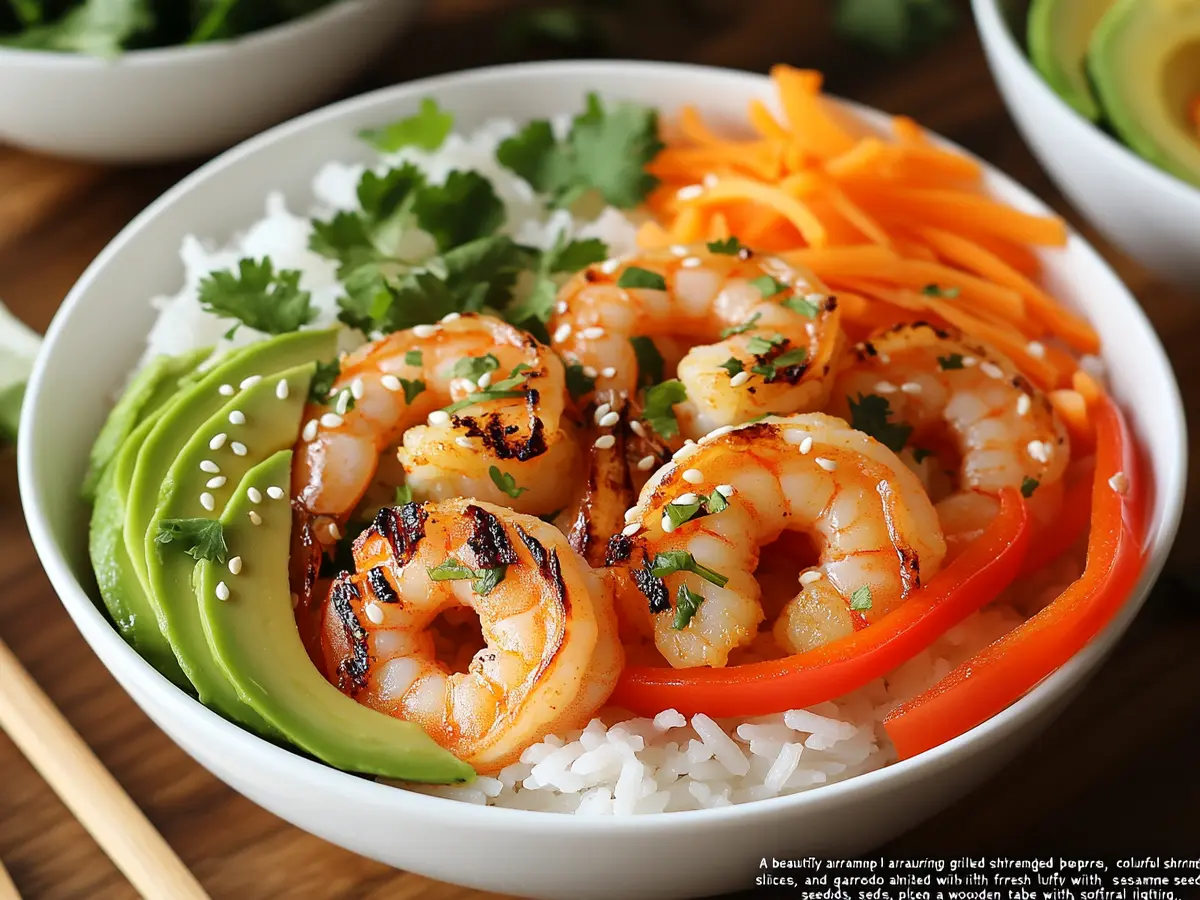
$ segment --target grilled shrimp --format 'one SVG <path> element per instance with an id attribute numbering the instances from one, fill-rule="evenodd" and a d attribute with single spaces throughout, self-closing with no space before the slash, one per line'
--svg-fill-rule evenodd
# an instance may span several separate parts
<path id="1" fill-rule="evenodd" d="M 307 515 L 343 524 L 373 484 L 382 452 L 404 440 L 397 453 L 407 483 L 419 500 L 471 496 L 534 514 L 550 513 L 562 507 L 580 459 L 576 440 L 562 419 L 565 401 L 565 372 L 558 357 L 526 333 L 488 315 L 450 315 L 439 324 L 418 326 L 363 347 L 344 359 L 328 405 L 310 405 L 293 473 L 293 495 Z M 336 540 L 337 528 L 316 528 L 316 535 L 324 544 Z M 498 483 L 508 476 L 515 481 L 505 492 Z M 343 394 L 348 393 L 354 403 L 338 408 Z M 500 470 L 495 480 L 491 468 Z"/>
<path id="2" fill-rule="evenodd" d="M 785 414 L 822 408 L 828 397 L 827 373 L 842 340 L 835 299 L 813 292 L 805 278 L 779 259 L 757 255 L 744 247 L 733 253 L 717 253 L 704 248 L 679 247 L 626 260 L 611 260 L 590 267 L 573 277 L 562 289 L 549 326 L 554 346 L 567 359 L 597 372 L 596 389 L 635 396 L 639 381 L 638 358 L 629 338 L 684 339 L 694 344 L 678 364 L 678 375 L 687 391 L 687 399 L 675 407 L 684 436 L 697 438 L 720 426 L 741 424 L 770 412 Z"/>
<path id="3" fill-rule="evenodd" d="M 646 484 L 622 534 L 610 542 L 609 557 L 624 627 L 636 634 L 651 635 L 660 653 L 673 667 L 724 666 L 733 650 L 753 642 L 764 619 L 760 587 L 754 576 L 762 548 L 788 531 L 805 533 L 816 549 L 816 560 L 799 573 L 800 592 L 788 602 L 774 625 L 775 641 L 792 653 L 810 649 L 870 624 L 901 604 L 916 587 L 939 570 L 946 551 L 936 513 L 916 476 L 885 446 L 834 417 L 814 413 L 758 422 L 708 436 L 679 454 Z"/>
<path id="4" fill-rule="evenodd" d="M 550 524 L 486 503 L 465 499 L 438 503 L 412 503 L 382 510 L 353 546 L 357 574 L 342 573 L 334 583 L 326 608 L 322 638 L 326 670 L 342 691 L 367 706 L 420 725 L 435 741 L 482 773 L 491 773 L 516 760 L 524 749 L 548 735 L 581 726 L 604 704 L 616 684 L 624 659 L 609 587 L 567 544 L 563 535 Z M 433 624 L 442 613 L 472 611 L 477 614 L 484 643 L 463 671 L 455 671 L 436 657 Z"/>

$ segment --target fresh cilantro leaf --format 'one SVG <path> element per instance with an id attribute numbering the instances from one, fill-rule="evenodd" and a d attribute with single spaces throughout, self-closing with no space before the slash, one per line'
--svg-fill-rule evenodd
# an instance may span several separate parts
<path id="1" fill-rule="evenodd" d="M 687 627 L 705 598 L 700 594 L 693 592 L 685 585 L 681 584 L 676 596 L 675 607 L 675 614 L 672 626 L 674 630 L 682 630 Z"/>
<path id="2" fill-rule="evenodd" d="M 404 359 L 406 365 L 413 366 L 423 366 L 423 354 L 421 350 L 411 350 L 406 352 Z"/>
<path id="3" fill-rule="evenodd" d="M 484 355 L 475 357 L 464 357 L 458 360 L 454 365 L 451 372 L 452 377 L 459 378 L 465 378 L 475 382 L 486 373 L 499 369 L 500 365 L 499 361 L 493 354 L 489 353 Z"/>
<path id="4" fill-rule="evenodd" d="M 863 395 L 859 393 L 857 401 L 847 397 L 850 407 L 852 428 L 869 435 L 896 453 L 902 450 L 913 430 L 911 425 L 889 422 L 892 412 L 887 398 L 874 394 Z"/>
<path id="5" fill-rule="evenodd" d="M 681 550 L 659 552 L 651 563 L 651 573 L 654 577 L 661 578 L 674 573 L 684 571 L 693 573 L 719 587 L 724 587 L 728 581 L 727 577 L 698 563 L 690 552 Z"/>
<path id="6" fill-rule="evenodd" d="M 581 270 L 589 265 L 603 261 L 609 257 L 608 245 L 597 237 L 563 243 L 558 243 L 545 254 L 545 268 L 550 274 L 573 273 Z M 564 235 L 560 235 L 561 242 Z"/>
<path id="7" fill-rule="evenodd" d="M 863 585 L 852 592 L 849 607 L 852 611 L 867 611 L 871 609 L 873 604 L 871 588 L 867 585 Z"/>
<path id="8" fill-rule="evenodd" d="M 761 317 L 762 313 L 754 313 L 751 317 L 741 324 L 723 329 L 720 333 L 720 338 L 723 340 L 750 330 Z"/>
<path id="9" fill-rule="evenodd" d="M 712 494 L 708 495 L 704 500 L 705 506 L 709 514 L 716 514 L 725 510 L 729 505 L 727 498 L 720 492 L 715 490 Z"/>
<path id="10" fill-rule="evenodd" d="M 407 484 L 396 486 L 394 496 L 394 506 L 401 506 L 413 502 L 413 493 L 411 487 Z"/>
<path id="11" fill-rule="evenodd" d="M 505 577 L 507 566 L 502 566 L 479 569 L 473 569 L 452 558 L 448 558 L 436 567 L 427 567 L 427 572 L 430 578 L 435 581 L 469 580 L 473 582 L 472 586 L 476 593 L 483 597 L 489 594 Z"/>
<path id="12" fill-rule="evenodd" d="M 777 333 L 767 337 L 753 336 L 747 340 L 747 350 L 756 356 L 763 356 L 769 354 L 776 347 L 785 343 L 787 339 L 782 335 Z"/>
<path id="13" fill-rule="evenodd" d="M 493 465 L 489 469 L 489 476 L 496 487 L 512 498 L 518 498 L 529 489 L 517 486 L 514 476 L 509 473 L 502 472 L 497 466 Z"/>
<path id="14" fill-rule="evenodd" d="M 248 258 L 239 260 L 237 273 L 215 271 L 200 281 L 198 292 L 199 303 L 206 311 L 222 317 L 239 320 L 230 333 L 242 325 L 267 334 L 278 335 L 296 331 L 312 322 L 317 317 L 317 310 L 312 306 L 310 293 L 299 288 L 300 272 L 295 270 L 275 270 L 269 257 L 258 261 Z"/>
<path id="15" fill-rule="evenodd" d="M 760 375 L 769 383 L 777 377 L 779 370 L 803 364 L 807 358 L 807 349 L 802 347 L 796 347 L 786 351 L 771 359 L 758 363 L 750 369 L 752 373 Z"/>
<path id="16" fill-rule="evenodd" d="M 661 274 L 640 267 L 630 266 L 623 271 L 617 282 L 617 287 L 625 289 L 643 289 L 665 291 L 667 287 L 665 279 Z"/>
<path id="17" fill-rule="evenodd" d="M 405 398 L 406 404 L 411 405 L 416 398 L 426 389 L 426 383 L 422 380 L 413 380 L 399 379 Z"/>
<path id="18" fill-rule="evenodd" d="M 43 21 L 40 16 L 36 22 L 28 22 L 32 26 L 17 34 L 0 36 L 0 43 L 27 49 L 86 54 L 110 59 L 116 57 L 133 43 L 147 39 L 153 32 L 156 22 L 153 10 L 145 0 L 85 0 L 53 22 Z M 23 19 L 32 15 L 32 9 L 26 9 Z M 62 9 L 63 4 L 56 4 L 56 12 Z"/>
<path id="19" fill-rule="evenodd" d="M 477 312 L 487 305 L 498 309 L 508 303 L 525 259 L 522 249 L 508 237 L 503 235 L 491 235 L 457 246 L 430 262 L 428 267 L 438 274 L 444 273 L 445 284 L 459 312 Z"/>
<path id="20" fill-rule="evenodd" d="M 818 315 L 820 311 L 818 307 L 811 302 L 804 296 L 793 295 L 781 301 L 781 305 L 793 311 L 810 319 L 815 319 Z"/>
<path id="21" fill-rule="evenodd" d="M 769 275 L 764 274 L 750 281 L 750 284 L 758 290 L 764 298 L 771 298 L 790 288 L 787 284 Z"/>
<path id="22" fill-rule="evenodd" d="M 426 186 L 425 176 L 414 164 L 406 162 L 400 166 L 391 168 L 381 175 L 371 170 L 364 171 L 356 190 L 356 194 L 363 212 L 366 216 L 366 223 L 376 228 L 388 222 L 399 213 L 406 212 L 420 190 Z"/>
<path id="23" fill-rule="evenodd" d="M 596 379 L 585 374 L 583 364 L 572 364 L 565 367 L 567 387 L 572 398 L 576 400 L 591 393 L 595 387 Z"/>
<path id="24" fill-rule="evenodd" d="M 329 403 L 329 397 L 334 385 L 340 376 L 340 363 L 337 358 L 330 362 L 317 364 L 313 377 L 310 383 L 309 398 L 310 402 L 325 405 Z"/>
<path id="25" fill-rule="evenodd" d="M 745 248 L 736 236 L 731 236 L 724 240 L 717 240 L 708 242 L 707 247 L 709 251 L 715 254 L 736 255 Z"/>
<path id="26" fill-rule="evenodd" d="M 525 396 L 526 392 L 514 389 L 526 380 L 526 373 L 531 371 L 531 367 L 525 364 L 520 364 L 513 369 L 509 377 L 498 382 L 494 382 L 488 389 L 472 393 L 463 399 L 445 408 L 446 412 L 452 414 L 470 406 L 483 402 L 504 399 L 515 399 Z"/>
<path id="27" fill-rule="evenodd" d="M 838 0 L 835 16 L 835 28 L 843 37 L 892 57 L 899 57 L 922 50 L 936 42 L 958 22 L 958 16 L 953 0 Z"/>
<path id="28" fill-rule="evenodd" d="M 913 448 L 912 455 L 915 462 L 919 464 L 927 458 L 934 456 L 934 451 L 924 448 Z"/>
<path id="29" fill-rule="evenodd" d="M 196 560 L 206 560 L 222 564 L 228 560 L 228 548 L 225 541 L 222 524 L 216 520 L 200 518 L 161 519 L 155 541 L 162 545 L 176 544 Z"/>
<path id="30" fill-rule="evenodd" d="M 634 350 L 638 365 L 638 386 L 646 386 L 656 384 L 663 380 L 665 362 L 652 339 L 645 336 L 636 336 L 629 339 Z"/>
<path id="31" fill-rule="evenodd" d="M 477 172 L 456 170 L 449 173 L 443 185 L 427 185 L 417 193 L 413 205 L 413 211 L 421 228 L 433 235 L 440 249 L 444 251 L 490 235 L 505 222 L 505 208 L 489 180 Z"/>
<path id="32" fill-rule="evenodd" d="M 735 357 L 731 357 L 719 366 L 728 372 L 731 378 L 736 375 L 744 371 L 744 364 Z"/>
<path id="33" fill-rule="evenodd" d="M 1039 481 L 1028 476 L 1026 476 L 1023 480 L 1020 490 L 1025 499 L 1031 497 L 1036 490 L 1041 485 Z"/>
<path id="34" fill-rule="evenodd" d="M 412 146 L 430 152 L 440 148 L 453 128 L 454 118 L 452 114 L 442 111 L 437 102 L 431 98 L 425 98 L 421 102 L 418 112 L 413 115 L 379 128 L 360 131 L 358 136 L 383 153 L 393 153 L 405 147 Z"/>
<path id="35" fill-rule="evenodd" d="M 527 295 L 505 309 L 505 318 L 512 323 L 530 330 L 531 323 L 546 323 L 550 319 L 557 296 L 559 285 L 554 276 L 578 271 L 593 263 L 605 259 L 608 254 L 607 244 L 598 239 L 567 241 L 565 230 L 560 232 L 554 244 L 549 250 L 533 255 L 534 284 Z"/>
<path id="36" fill-rule="evenodd" d="M 939 366 L 941 370 L 952 370 L 964 368 L 964 358 L 962 354 L 954 353 L 944 357 L 939 355 L 938 359 Z"/>
<path id="37" fill-rule="evenodd" d="M 729 505 L 727 499 L 715 490 L 711 495 L 698 497 L 695 501 L 686 504 L 670 503 L 664 509 L 664 514 L 672 524 L 675 529 L 688 522 L 724 511 Z"/>
<path id="38" fill-rule="evenodd" d="M 687 400 L 687 390 L 677 378 L 652 386 L 646 390 L 642 417 L 662 438 L 669 439 L 679 434 L 679 426 L 673 409 L 674 405 Z"/>
<path id="39" fill-rule="evenodd" d="M 922 294 L 932 297 L 939 297 L 949 299 L 957 298 L 960 294 L 961 290 L 957 287 L 952 287 L 944 288 L 936 284 L 929 284 L 922 288 Z"/>

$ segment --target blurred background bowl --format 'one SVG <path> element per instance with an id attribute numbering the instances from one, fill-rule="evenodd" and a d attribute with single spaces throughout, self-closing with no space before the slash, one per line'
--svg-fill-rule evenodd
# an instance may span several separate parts
<path id="1" fill-rule="evenodd" d="M 1023 39 L 1026 3 L 1019 0 L 972 0 L 973 10 L 988 62 L 1008 109 L 1022 135 L 1058 187 L 1101 234 L 1161 278 L 1189 291 L 1200 287 L 1200 190 L 1151 164 L 1078 114 L 1051 89 L 1027 58 Z"/>
<path id="2" fill-rule="evenodd" d="M 174 161 L 213 154 L 263 129 L 329 100 L 375 63 L 424 4 L 424 0 L 342 0 L 307 16 L 227 42 L 131 51 L 111 61 L 84 55 L 0 48 L 0 141 L 45 153 L 104 163 L 146 163 Z"/>

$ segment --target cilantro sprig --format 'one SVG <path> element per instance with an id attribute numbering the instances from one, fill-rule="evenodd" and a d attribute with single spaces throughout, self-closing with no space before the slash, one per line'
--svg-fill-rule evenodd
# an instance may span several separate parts
<path id="1" fill-rule="evenodd" d="M 677 631 L 685 629 L 698 611 L 699 607 L 704 600 L 704 596 L 692 591 L 685 585 L 681 584 L 676 595 L 675 604 L 675 613 L 671 628 Z"/>
<path id="2" fill-rule="evenodd" d="M 310 383 L 309 396 L 310 402 L 324 405 L 328 404 L 333 387 L 340 376 L 340 362 L 337 358 L 327 363 L 317 363 L 315 371 Z"/>
<path id="3" fill-rule="evenodd" d="M 492 465 L 489 469 L 489 477 L 496 486 L 500 490 L 513 499 L 519 498 L 528 488 L 518 486 L 514 476 L 499 469 L 499 467 Z"/>
<path id="4" fill-rule="evenodd" d="M 644 396 L 642 418 L 664 439 L 670 439 L 679 434 L 679 425 L 673 408 L 675 404 L 684 402 L 687 398 L 687 390 L 680 380 L 674 379 L 662 382 L 647 389 Z"/>
<path id="5" fill-rule="evenodd" d="M 869 611 L 873 605 L 873 601 L 871 587 L 864 584 L 851 593 L 849 608 L 854 611 Z"/>
<path id="6" fill-rule="evenodd" d="M 510 323 L 531 331 L 540 339 L 546 341 L 545 326 L 551 316 L 563 276 L 572 274 L 608 257 L 608 247 L 601 239 L 569 240 L 564 229 L 557 236 L 554 244 L 544 253 L 523 247 L 534 282 L 526 293 L 506 308 L 505 317 Z"/>
<path id="7" fill-rule="evenodd" d="M 738 255 L 742 250 L 747 249 L 739 240 L 736 236 L 731 236 L 723 240 L 715 240 L 707 243 L 707 247 L 709 251 L 715 254 L 734 255 Z"/>
<path id="8" fill-rule="evenodd" d="M 884 397 L 874 394 L 864 395 L 860 393 L 857 400 L 847 397 L 851 414 L 851 427 L 872 437 L 894 452 L 901 452 L 913 430 L 912 425 L 890 422 L 892 411 L 888 400 Z"/>
<path id="9" fill-rule="evenodd" d="M 727 498 L 715 489 L 711 495 L 698 497 L 695 501 L 686 504 L 670 503 L 664 508 L 664 515 L 672 524 L 673 528 L 677 528 L 686 523 L 711 515 L 717 514 L 728 508 L 729 504 Z"/>
<path id="10" fill-rule="evenodd" d="M 429 152 L 435 151 L 441 147 L 453 128 L 454 116 L 442 110 L 434 99 L 426 98 L 421 101 L 418 113 L 381 127 L 359 131 L 359 137 L 383 153 L 394 153 L 406 147 L 414 147 Z"/>
<path id="11" fill-rule="evenodd" d="M 216 520 L 200 518 L 176 518 L 161 520 L 158 533 L 155 538 L 156 543 L 162 545 L 177 545 L 185 552 L 197 560 L 205 560 L 223 564 L 228 561 L 228 549 L 224 536 L 222 524 Z"/>
<path id="12" fill-rule="evenodd" d="M 699 563 L 690 552 L 681 550 L 658 552 L 651 564 L 651 573 L 654 577 L 661 578 L 677 572 L 691 572 L 719 587 L 724 587 L 728 582 L 728 577 L 721 574 Z"/>
<path id="13" fill-rule="evenodd" d="M 665 362 L 653 340 L 646 336 L 636 336 L 629 339 L 634 351 L 638 366 L 638 380 L 639 386 L 657 384 L 663 380 Z"/>
<path id="14" fill-rule="evenodd" d="M 311 294 L 299 288 L 301 273 L 295 270 L 275 270 L 272 259 L 265 257 L 260 260 L 245 257 L 239 261 L 237 272 L 214 271 L 200 281 L 197 297 L 203 309 L 218 316 L 238 321 L 226 335 L 231 338 L 242 325 L 267 334 L 278 335 L 296 331 L 311 323 L 318 314 L 311 301 Z"/>
<path id="15" fill-rule="evenodd" d="M 470 580 L 474 591 L 481 596 L 486 596 L 504 580 L 508 567 L 504 565 L 479 569 L 474 569 L 453 558 L 448 558 L 436 567 L 427 567 L 427 573 L 432 580 L 439 581 Z"/>

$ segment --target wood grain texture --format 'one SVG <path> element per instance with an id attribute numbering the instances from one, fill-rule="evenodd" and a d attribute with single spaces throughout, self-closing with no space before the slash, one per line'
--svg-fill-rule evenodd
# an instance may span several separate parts
<path id="1" fill-rule="evenodd" d="M 1194 483 L 1175 560 L 1144 612 L 1090 687 L 1030 750 L 973 795 L 896 841 L 884 851 L 893 854 L 1181 852 L 1198 846 L 1192 812 L 1200 806 L 1200 779 L 1187 751 L 1200 740 L 1200 620 L 1194 562 L 1188 557 L 1200 534 Z M 78 636 L 42 573 L 24 529 L 11 457 L 0 460 L 0 635 L 216 900 L 234 898 L 482 900 L 489 895 L 432 882 L 364 860 L 286 825 L 222 785 L 171 743 L 128 699 Z M 1163 338 L 1182 384 L 1190 418 L 1200 418 L 1200 299 L 1167 289 L 1102 242 L 1065 203 L 1023 145 L 997 95 L 969 21 L 944 46 L 917 60 L 892 64 L 847 48 L 830 36 L 825 0 L 745 0 L 690 4 L 697 11 L 676 22 L 654 12 L 622 38 L 619 55 L 703 62 L 762 71 L 778 60 L 824 69 L 831 91 L 890 111 L 911 115 L 991 161 L 1053 205 L 1100 248 L 1140 299 Z M 31 325 L 44 329 L 65 292 L 103 245 L 143 207 L 187 171 L 187 166 L 133 170 L 101 169 L 42 159 L 0 148 L 0 297 Z M 136 895 L 12 745 L 0 736 L 0 854 L 25 900 L 116 900 Z M 497 41 L 506 0 L 434 0 L 416 30 L 399 41 L 390 62 L 360 88 L 512 58 Z"/>

